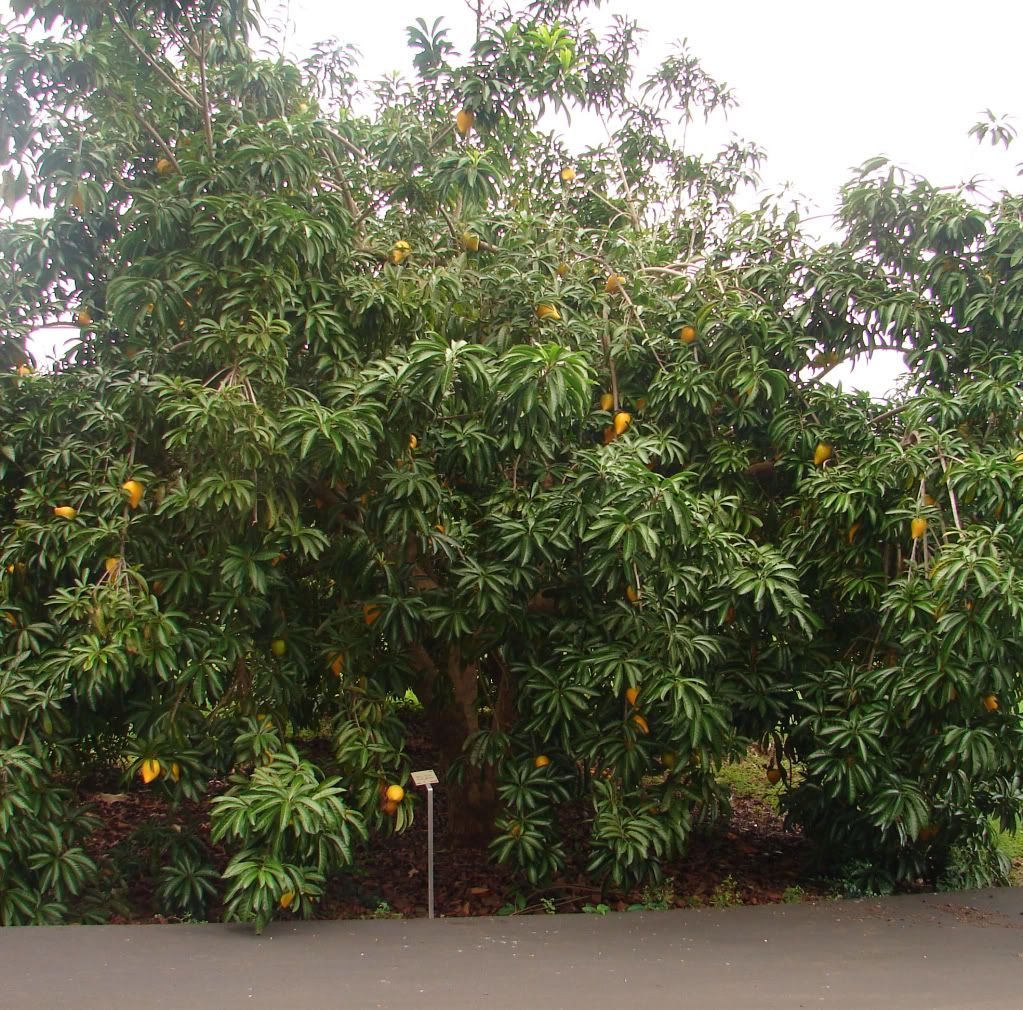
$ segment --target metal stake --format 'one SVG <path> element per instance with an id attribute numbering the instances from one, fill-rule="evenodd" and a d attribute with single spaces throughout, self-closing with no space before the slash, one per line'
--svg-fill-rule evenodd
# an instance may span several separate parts
<path id="1" fill-rule="evenodd" d="M 434 919 L 434 823 L 433 790 L 432 784 L 427 784 L 428 814 L 428 919 Z"/>

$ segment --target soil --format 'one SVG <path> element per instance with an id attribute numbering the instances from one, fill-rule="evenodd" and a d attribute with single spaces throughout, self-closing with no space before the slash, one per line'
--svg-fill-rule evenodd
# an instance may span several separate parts
<path id="1" fill-rule="evenodd" d="M 811 879 L 809 843 L 798 833 L 786 830 L 778 814 L 759 797 L 734 796 L 730 817 L 694 834 L 685 857 L 665 865 L 662 883 L 630 892 L 604 891 L 585 875 L 585 827 L 582 808 L 560 811 L 569 864 L 561 877 L 539 890 L 526 885 L 478 850 L 460 848 L 449 843 L 447 795 L 443 784 L 435 788 L 435 904 L 437 916 L 493 915 L 502 912 L 541 913 L 554 907 L 560 912 L 576 912 L 604 904 L 611 910 L 624 910 L 633 905 L 660 908 L 769 903 L 822 896 L 827 889 Z M 128 793 L 96 788 L 85 794 L 101 824 L 84 846 L 109 874 L 116 913 L 109 921 L 116 923 L 148 923 L 176 921 L 160 915 L 156 892 L 161 854 L 166 850 L 167 840 L 187 825 L 209 842 L 209 802 L 227 786 L 215 780 L 203 801 L 169 808 L 160 794 L 133 785 Z M 420 802 L 413 826 L 401 835 L 374 838 L 372 847 L 357 856 L 357 865 L 332 880 L 320 904 L 316 918 L 418 917 L 427 915 L 427 831 L 425 802 Z M 415 768 L 432 768 L 439 758 L 429 739 L 411 734 L 405 746 Z M 213 861 L 220 870 L 227 864 L 227 851 L 213 847 Z M 220 920 L 222 909 L 215 904 L 206 911 L 209 921 Z"/>

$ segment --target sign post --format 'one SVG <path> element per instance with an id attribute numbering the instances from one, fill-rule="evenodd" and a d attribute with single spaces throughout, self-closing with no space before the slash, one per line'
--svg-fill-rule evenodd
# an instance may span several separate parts
<path id="1" fill-rule="evenodd" d="M 435 917 L 434 906 L 434 822 L 433 785 L 437 784 L 439 780 L 433 769 L 413 772 L 411 776 L 414 785 L 418 787 L 425 787 L 427 794 L 427 814 L 428 822 L 427 826 L 428 840 L 428 916 L 430 920 Z"/>

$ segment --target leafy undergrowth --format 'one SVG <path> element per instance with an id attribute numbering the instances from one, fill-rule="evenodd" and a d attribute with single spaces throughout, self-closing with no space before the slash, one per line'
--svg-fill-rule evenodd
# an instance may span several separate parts
<path id="1" fill-rule="evenodd" d="M 731 816 L 696 834 L 684 859 L 665 865 L 663 881 L 627 892 L 604 891 L 585 875 L 585 810 L 568 804 L 559 812 L 570 858 L 566 873 L 543 888 L 522 887 L 510 873 L 475 850 L 459 848 L 449 843 L 449 795 L 442 785 L 435 792 L 436 870 L 436 914 L 450 916 L 609 911 L 772 903 L 827 895 L 829 887 L 808 878 L 809 846 L 799 834 L 785 830 L 776 809 L 780 788 L 765 781 L 763 756 L 753 755 L 721 771 L 734 792 Z M 103 866 L 115 922 L 178 921 L 161 913 L 159 895 L 163 856 L 175 839 L 194 833 L 209 844 L 209 799 L 223 791 L 224 783 L 211 783 L 211 794 L 205 801 L 169 810 L 158 795 L 139 786 L 123 792 L 110 782 L 88 794 L 103 825 L 91 837 L 88 851 Z M 375 839 L 372 851 L 364 852 L 354 867 L 332 881 L 320 904 L 317 917 L 420 916 L 427 914 L 427 851 L 425 803 L 419 802 L 415 823 L 402 835 Z M 429 740 L 412 735 L 407 744 L 413 767 L 433 767 L 439 759 Z M 211 846 L 209 862 L 218 874 L 227 863 L 227 852 Z M 321 762 L 329 757 L 318 740 L 305 743 Z M 214 900 L 204 914 L 209 921 L 219 920 L 223 910 Z"/>

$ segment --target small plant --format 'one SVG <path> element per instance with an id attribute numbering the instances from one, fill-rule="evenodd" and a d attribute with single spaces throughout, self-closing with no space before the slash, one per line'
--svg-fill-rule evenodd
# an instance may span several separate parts
<path id="1" fill-rule="evenodd" d="M 376 919 L 399 919 L 403 918 L 402 913 L 392 910 L 388 902 L 384 900 L 380 900 L 371 914 L 371 918 Z"/>
<path id="2" fill-rule="evenodd" d="M 742 898 L 738 887 L 738 883 L 733 875 L 728 874 L 715 888 L 710 899 L 710 904 L 715 907 L 720 908 L 734 907 L 742 904 Z"/>
<path id="3" fill-rule="evenodd" d="M 628 911 L 634 911 L 642 910 L 649 911 L 660 911 L 669 909 L 675 906 L 677 899 L 673 881 L 665 881 L 656 885 L 647 885 L 640 894 L 640 901 L 629 906 Z"/>
<path id="4" fill-rule="evenodd" d="M 592 904 L 586 903 L 582 908 L 583 913 L 605 916 L 611 911 L 610 906 L 604 903 Z"/>
<path id="5" fill-rule="evenodd" d="M 545 914 L 550 915 L 557 915 L 557 910 L 555 901 L 553 898 L 545 897 L 539 900 Z"/>
<path id="6" fill-rule="evenodd" d="M 212 811 L 212 840 L 216 842 L 224 839 L 240 843 L 242 849 L 233 856 L 222 876 L 232 882 L 226 897 L 225 918 L 253 922 L 258 934 L 280 909 L 298 911 L 307 916 L 322 892 L 327 875 L 352 861 L 353 838 L 367 836 L 362 814 L 345 804 L 338 778 L 322 779 L 317 768 L 300 757 L 292 745 L 272 755 L 272 762 L 256 769 L 250 777 L 238 777 L 229 793 L 214 800 Z"/>
<path id="7" fill-rule="evenodd" d="M 783 892 L 781 900 L 785 903 L 800 903 L 805 899 L 806 893 L 804 888 L 799 885 L 788 886 Z"/>

